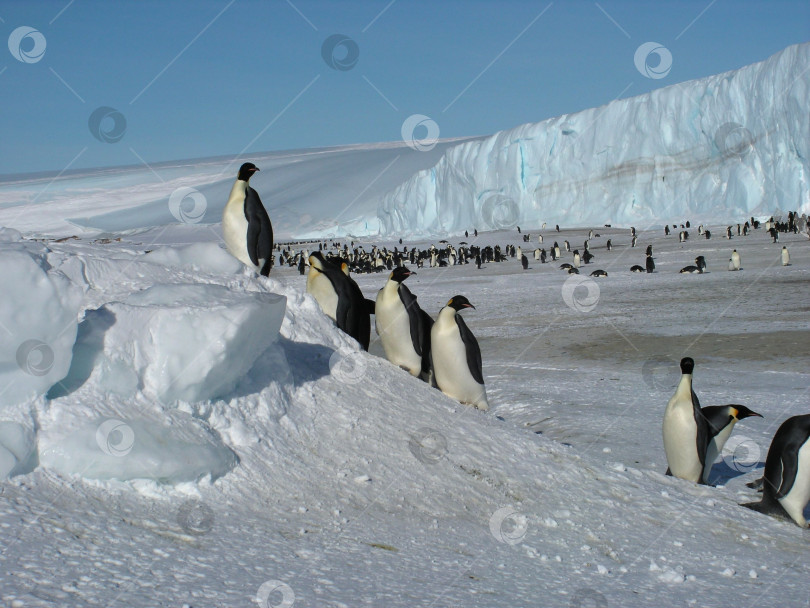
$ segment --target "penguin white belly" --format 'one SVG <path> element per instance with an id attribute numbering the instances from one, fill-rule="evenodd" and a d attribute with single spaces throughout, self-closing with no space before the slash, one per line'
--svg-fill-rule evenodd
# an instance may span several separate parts
<path id="1" fill-rule="evenodd" d="M 798 464 L 796 476 L 792 487 L 788 494 L 779 500 L 780 503 L 785 510 L 796 523 L 803 527 L 807 527 L 807 522 L 803 514 L 804 509 L 810 499 L 810 440 L 800 448 L 798 455 Z"/>
<path id="2" fill-rule="evenodd" d="M 336 322 L 336 313 L 338 301 L 338 296 L 328 278 L 322 273 L 315 270 L 310 270 L 307 279 L 307 293 L 310 293 L 316 300 L 324 313 Z"/>
<path id="3" fill-rule="evenodd" d="M 436 322 L 431 333 L 431 343 L 435 380 L 443 392 L 463 403 L 472 405 L 481 410 L 488 410 L 488 404 L 485 387 L 477 382 L 470 372 L 467 361 L 466 349 L 454 319 L 450 319 L 451 322 L 445 323 Z"/>
<path id="4" fill-rule="evenodd" d="M 387 359 L 392 363 L 405 369 L 414 376 L 418 376 L 421 371 L 421 358 L 413 348 L 413 343 L 410 333 L 410 323 L 408 314 L 396 291 L 391 294 L 386 293 L 388 288 L 384 288 L 377 299 L 375 307 L 375 320 L 377 333 L 380 337 Z"/>
<path id="5" fill-rule="evenodd" d="M 707 449 L 703 474 L 703 478 L 708 484 L 709 478 L 709 474 L 713 465 L 731 434 L 734 424 L 729 424 L 716 435 L 712 438 L 707 447 Z"/>
<path id="6" fill-rule="evenodd" d="M 687 404 L 669 405 L 665 413 L 663 427 L 663 437 L 665 450 L 670 471 L 674 476 L 696 482 L 700 482 L 703 471 L 697 452 L 696 438 L 697 434 L 697 425 L 694 419 L 691 401 Z"/>

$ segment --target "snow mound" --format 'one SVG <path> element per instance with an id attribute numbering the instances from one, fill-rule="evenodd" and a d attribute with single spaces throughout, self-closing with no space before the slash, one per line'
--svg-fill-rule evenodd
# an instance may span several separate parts
<path id="1" fill-rule="evenodd" d="M 0 407 L 23 402 L 43 394 L 55 383 L 65 376 L 71 364 L 72 350 L 77 331 L 79 310 L 83 295 L 82 289 L 75 285 L 59 270 L 52 268 L 48 260 L 49 250 L 40 244 L 21 242 L 16 231 L 5 229 L 0 233 L 0 266 L 3 270 L 3 282 L 5 287 L 0 305 L 0 333 L 4 334 L 0 347 Z"/>
<path id="2" fill-rule="evenodd" d="M 115 394 L 128 397 L 138 392 L 165 404 L 181 401 L 193 402 L 213 399 L 230 391 L 277 338 L 286 308 L 286 298 L 277 294 L 233 291 L 221 285 L 181 284 L 158 284 L 130 295 L 121 301 L 108 303 L 96 310 L 87 312 L 76 345 L 76 363 L 62 385 L 75 388 L 88 379 Z"/>
<path id="3" fill-rule="evenodd" d="M 224 250 L 216 243 L 196 243 L 182 247 L 163 247 L 155 250 L 144 256 L 143 261 L 170 267 L 224 274 L 233 274 L 238 272 L 243 268 L 243 264 Z"/>
<path id="4" fill-rule="evenodd" d="M 11 476 L 30 472 L 35 466 L 36 459 L 34 438 L 32 433 L 20 424 L 6 421 L 0 423 L 0 480 Z"/>
<path id="5" fill-rule="evenodd" d="M 208 430 L 186 413 L 174 410 L 167 413 L 166 419 L 158 420 L 142 417 L 131 419 L 106 418 L 84 421 L 78 425 L 61 425 L 40 433 L 40 464 L 61 473 L 80 475 L 85 478 L 104 480 L 115 479 L 123 481 L 138 479 L 149 479 L 164 483 L 194 482 L 205 475 L 215 479 L 230 471 L 238 462 L 236 455 Z"/>
<path id="6" fill-rule="evenodd" d="M 618 100 L 601 107 L 503 131 L 485 139 L 463 143 L 448 150 L 433 168 L 421 171 L 383 197 L 377 214 L 384 235 L 431 235 L 457 233 L 476 227 L 480 230 L 538 226 L 544 222 L 569 226 L 670 223 L 674 219 L 709 222 L 773 214 L 783 209 L 810 213 L 810 115 L 805 109 L 810 90 L 810 43 L 789 47 L 765 61 L 735 71 L 667 87 L 633 98 Z"/>

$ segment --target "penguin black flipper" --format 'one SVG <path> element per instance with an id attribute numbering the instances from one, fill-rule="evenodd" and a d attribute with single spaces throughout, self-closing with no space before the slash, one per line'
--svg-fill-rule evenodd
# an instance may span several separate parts
<path id="1" fill-rule="evenodd" d="M 370 314 L 375 314 L 376 304 L 375 300 L 371 300 L 366 298 L 365 301 L 366 309 L 369 315 Z"/>
<path id="2" fill-rule="evenodd" d="M 366 352 L 370 344 L 370 318 L 365 297 L 357 284 L 349 277 L 344 275 L 343 286 L 347 293 L 345 306 L 342 306 L 344 298 L 340 297 L 337 311 L 338 327 L 357 340 Z M 341 318 L 343 319 L 344 327 L 340 323 Z"/>
<path id="3" fill-rule="evenodd" d="M 420 309 L 419 314 L 421 319 L 419 325 L 419 337 L 420 335 L 419 345 L 421 349 L 422 363 L 422 373 L 424 378 L 432 378 L 431 339 L 431 330 L 435 320 L 426 312 Z"/>
<path id="4" fill-rule="evenodd" d="M 696 446 L 701 467 L 705 466 L 706 453 L 712 437 L 708 420 L 702 413 L 696 394 L 692 390 L 692 395 L 694 416 L 697 428 L 696 439 Z M 700 483 L 704 483 L 702 479 Z"/>
<path id="5" fill-rule="evenodd" d="M 473 378 L 480 384 L 484 384 L 482 369 L 482 360 L 480 348 L 474 336 L 460 315 L 456 314 L 454 317 L 456 321 L 460 334 L 462 340 L 465 346 L 467 359 L 468 367 Z"/>
<path id="6" fill-rule="evenodd" d="M 247 239 L 247 252 L 252 262 L 258 266 L 259 260 L 263 259 L 264 263 L 260 271 L 261 276 L 269 276 L 273 245 L 273 231 L 269 217 L 256 190 L 247 186 L 244 207 L 245 216 L 248 223 Z"/>
<path id="7" fill-rule="evenodd" d="M 424 352 L 422 330 L 423 317 L 420 313 L 422 312 L 417 302 L 417 298 L 412 293 L 405 284 L 400 283 L 398 290 L 399 296 L 408 315 L 410 334 L 414 350 L 418 355 L 422 356 Z"/>

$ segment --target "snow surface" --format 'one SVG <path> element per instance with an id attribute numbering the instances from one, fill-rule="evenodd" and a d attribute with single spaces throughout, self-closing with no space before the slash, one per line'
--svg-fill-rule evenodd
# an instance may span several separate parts
<path id="1" fill-rule="evenodd" d="M 37 338 L 70 359 L 59 374 L 0 408 L 0 474 L 12 476 L 0 483 L 0 601 L 7 606 L 213 606 L 497 608 L 519 606 L 806 606 L 810 532 L 738 506 L 757 497 L 744 484 L 760 476 L 771 437 L 784 418 L 808 411 L 810 241 L 805 234 L 782 234 L 777 244 L 761 229 L 746 237 L 720 238 L 726 226 L 748 217 L 739 213 L 710 224 L 712 240 L 700 238 L 694 225 L 686 242 L 640 225 L 638 248 L 631 248 L 629 230 L 595 226 L 590 248 L 596 259 L 577 278 L 534 260 L 525 272 L 519 262 L 420 269 L 406 284 L 433 317 L 452 295 L 463 294 L 477 307 L 462 314 L 480 343 L 490 409 L 486 413 L 461 405 L 384 360 L 379 339 L 365 353 L 321 312 L 296 269 L 275 268 L 268 279 L 227 261 L 217 226 L 176 219 L 150 172 L 127 169 L 53 182 L 63 197 L 47 198 L 46 180 L 16 185 L 42 201 L 0 209 L 0 220 L 23 231 L 0 229 L 0 262 L 25 288 L 4 292 L 3 315 L 28 315 L 45 332 Z M 741 421 L 712 472 L 713 488 L 664 476 L 661 416 L 678 380 L 678 360 L 686 354 L 695 358 L 694 388 L 704 405 L 742 402 L 765 417 Z M 328 152 L 341 184 L 361 185 L 374 154 L 353 149 Z M 2 343 L 3 391 L 18 381 L 17 349 L 29 336 L 12 325 Z M 579 247 L 589 230 L 564 224 L 560 233 L 523 221 L 523 232 Z M 177 188 L 220 170 L 224 163 L 204 170 L 200 164 L 159 169 Z M 478 245 L 526 246 L 514 229 L 466 239 Z M 96 202 L 108 187 L 110 207 L 97 207 L 71 188 L 83 180 L 99 180 Z M 354 276 L 367 298 L 373 298 L 386 279 L 386 274 Z M 654 247 L 656 274 L 630 274 L 649 243 Z M 130 231 L 106 235 L 70 222 L 77 209 L 105 230 Z M 328 198 L 308 202 L 313 217 L 336 218 Z M 678 274 L 699 254 L 709 262 L 706 275 Z M 52 331 L 49 317 L 69 316 L 73 334 Z M 399 246 L 395 238 L 366 237 L 361 245 Z M 732 248 L 741 253 L 741 272 L 725 270 Z M 303 176 L 293 162 L 273 174 Z M 175 368 L 163 358 L 172 351 L 187 363 Z M 781 245 L 788 245 L 792 265 L 780 266 Z M 595 267 L 609 271 L 603 280 L 586 276 Z M 95 211 L 114 209 L 119 215 L 100 220 Z M 329 177 L 311 175 L 326 191 Z M 426 248 L 430 240 L 404 242 Z M 374 213 L 370 198 L 362 213 Z"/>
<path id="2" fill-rule="evenodd" d="M 810 213 L 810 113 L 806 110 L 810 92 L 810 43 L 790 47 L 764 61 L 735 71 L 667 87 L 638 97 L 618 100 L 601 107 L 521 126 L 453 147 L 432 167 L 416 174 L 384 197 L 378 213 L 382 233 L 397 236 L 458 234 L 475 225 L 479 230 L 510 228 L 520 225 L 642 225 L 662 224 L 673 218 L 689 218 L 693 221 L 721 222 L 734 218 L 771 215 L 781 209 Z"/>

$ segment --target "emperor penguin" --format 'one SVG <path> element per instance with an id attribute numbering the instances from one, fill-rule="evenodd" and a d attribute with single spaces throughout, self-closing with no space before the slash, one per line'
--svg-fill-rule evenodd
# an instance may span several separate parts
<path id="1" fill-rule="evenodd" d="M 249 180 L 259 168 L 248 162 L 240 167 L 237 178 L 232 188 L 223 212 L 222 225 L 223 236 L 228 250 L 231 254 L 246 265 L 257 270 L 263 276 L 268 276 L 272 265 L 273 231 L 269 217 L 256 190 L 249 186 Z"/>
<path id="2" fill-rule="evenodd" d="M 314 297 L 325 314 L 334 320 L 338 328 L 359 342 L 363 349 L 367 351 L 370 343 L 370 317 L 371 307 L 363 295 L 358 285 L 348 275 L 348 266 L 345 262 L 339 267 L 325 260 L 321 252 L 313 252 L 309 257 L 310 268 L 307 279 L 307 292 Z"/>
<path id="3" fill-rule="evenodd" d="M 782 250 L 781 251 L 781 262 L 783 266 L 788 266 L 790 262 L 790 256 L 786 246 L 783 246 Z"/>
<path id="4" fill-rule="evenodd" d="M 529 265 L 528 257 L 524 254 L 522 254 L 521 257 L 521 262 L 523 270 L 524 270 L 528 269 Z"/>
<path id="5" fill-rule="evenodd" d="M 469 404 L 481 410 L 488 410 L 488 404 L 482 371 L 482 362 L 480 349 L 476 339 L 458 312 L 466 308 L 475 308 L 464 295 L 456 295 L 451 298 L 445 307 L 441 309 L 431 331 L 431 356 L 435 382 L 442 392 L 464 404 Z"/>
<path id="6" fill-rule="evenodd" d="M 410 276 L 417 274 L 400 265 L 392 271 L 387 282 L 377 295 L 375 309 L 375 322 L 377 331 L 387 358 L 390 362 L 404 369 L 414 376 L 428 380 L 430 371 L 429 359 L 430 347 L 430 336 L 433 320 L 419 305 L 416 298 L 403 282 Z"/>
<path id="7" fill-rule="evenodd" d="M 651 253 L 646 254 L 645 268 L 647 273 L 653 273 L 655 269 L 655 264 Z"/>
<path id="8" fill-rule="evenodd" d="M 740 270 L 740 262 L 741 264 L 740 256 L 736 249 L 734 249 L 731 255 L 729 266 L 729 270 L 735 271 Z"/>
<path id="9" fill-rule="evenodd" d="M 579 268 L 581 265 L 581 258 L 580 254 L 578 250 L 574 250 L 573 263 L 574 268 Z"/>
<path id="10" fill-rule="evenodd" d="M 682 376 L 674 394 L 668 403 L 665 410 L 662 429 L 664 446 L 670 473 L 676 477 L 697 483 L 702 483 L 707 450 L 710 439 L 710 430 L 708 422 L 701 410 L 698 398 L 692 388 L 692 376 L 694 368 L 694 359 L 685 356 L 680 363 Z"/>
<path id="11" fill-rule="evenodd" d="M 701 409 L 709 425 L 710 440 L 707 448 L 703 476 L 704 482 L 708 484 L 710 471 L 713 464 L 722 451 L 736 423 L 742 419 L 754 416 L 763 417 L 745 406 L 734 404 L 720 406 L 708 406 Z"/>
<path id="12" fill-rule="evenodd" d="M 787 515 L 797 524 L 802 527 L 808 527 L 808 523 L 804 517 L 803 512 L 810 499 L 810 440 L 810 414 L 789 417 L 779 428 L 774 436 L 767 454 L 762 487 L 763 493 L 761 501 L 757 503 L 749 503 L 742 505 L 757 511 L 783 518 Z"/>

